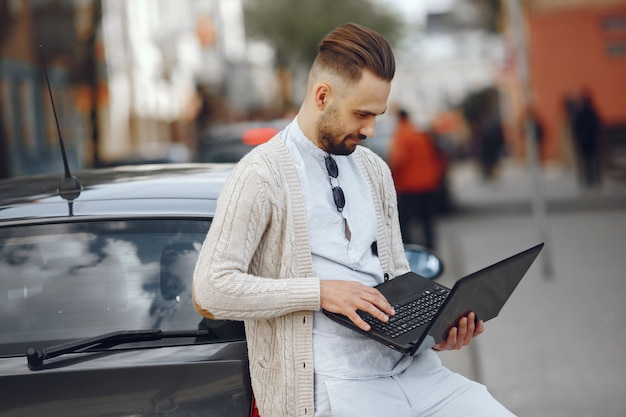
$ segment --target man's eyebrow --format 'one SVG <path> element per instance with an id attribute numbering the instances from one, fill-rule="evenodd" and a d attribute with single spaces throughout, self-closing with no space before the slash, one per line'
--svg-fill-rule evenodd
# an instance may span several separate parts
<path id="1" fill-rule="evenodd" d="M 387 108 L 385 108 L 382 112 L 378 113 L 366 110 L 358 110 L 355 112 L 362 114 L 360 115 L 369 116 L 379 116 L 383 114 L 387 111 Z"/>

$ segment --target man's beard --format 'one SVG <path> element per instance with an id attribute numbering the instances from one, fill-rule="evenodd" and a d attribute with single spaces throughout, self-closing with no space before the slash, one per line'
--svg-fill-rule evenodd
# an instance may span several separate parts
<path id="1" fill-rule="evenodd" d="M 320 141 L 325 151 L 330 154 L 341 155 L 348 155 L 354 152 L 356 145 L 348 141 L 348 139 L 357 139 L 361 140 L 366 139 L 366 136 L 357 133 L 347 135 L 341 138 L 341 124 L 339 121 L 339 114 L 336 106 L 330 104 L 319 118 L 317 125 L 318 132 Z"/>

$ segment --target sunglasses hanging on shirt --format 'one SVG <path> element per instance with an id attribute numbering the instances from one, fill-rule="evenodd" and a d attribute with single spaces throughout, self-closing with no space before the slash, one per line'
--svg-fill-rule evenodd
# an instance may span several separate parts
<path id="1" fill-rule="evenodd" d="M 330 178 L 331 190 L 333 195 L 333 199 L 336 206 L 338 212 L 342 213 L 342 216 L 344 221 L 345 235 L 348 240 L 351 240 L 351 232 L 347 220 L 343 214 L 343 210 L 345 206 L 345 196 L 343 190 L 339 184 L 338 175 L 338 167 L 335 160 L 330 155 L 325 157 L 325 163 L 328 174 Z"/>

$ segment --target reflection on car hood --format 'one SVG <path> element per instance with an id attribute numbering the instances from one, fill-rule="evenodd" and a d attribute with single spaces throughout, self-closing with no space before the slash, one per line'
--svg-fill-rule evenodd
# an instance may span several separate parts
<path id="1" fill-rule="evenodd" d="M 0 221 L 21 219 L 66 216 L 70 213 L 75 216 L 93 216 L 122 214 L 179 215 L 205 215 L 213 213 L 215 203 L 226 177 L 232 168 L 233 164 L 163 164 L 161 165 L 142 165 L 83 171 L 74 174 L 80 181 L 83 188 L 77 198 L 72 201 L 72 208 L 68 207 L 68 202 L 59 195 L 57 188 L 62 175 L 52 175 L 16 178 L 0 182 Z"/>

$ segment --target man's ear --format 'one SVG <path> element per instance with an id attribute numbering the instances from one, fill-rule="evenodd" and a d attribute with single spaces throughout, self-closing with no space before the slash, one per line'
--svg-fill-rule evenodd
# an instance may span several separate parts
<path id="1" fill-rule="evenodd" d="M 317 108 L 321 111 L 325 109 L 328 104 L 331 93 L 331 89 L 329 85 L 325 83 L 321 83 L 316 86 L 315 93 L 315 103 Z"/>

